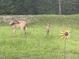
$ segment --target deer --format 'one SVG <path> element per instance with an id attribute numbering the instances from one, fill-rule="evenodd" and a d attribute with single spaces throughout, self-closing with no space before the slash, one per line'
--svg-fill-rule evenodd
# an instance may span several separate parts
<path id="1" fill-rule="evenodd" d="M 51 28 L 51 24 L 49 23 L 48 22 L 45 29 L 46 33 L 46 36 L 49 35 Z"/>
<path id="2" fill-rule="evenodd" d="M 26 21 L 22 20 L 11 20 L 9 23 L 9 24 L 12 28 L 14 34 L 16 32 L 16 28 L 18 28 L 24 32 L 25 35 L 26 33 L 26 32 L 28 25 Z"/>

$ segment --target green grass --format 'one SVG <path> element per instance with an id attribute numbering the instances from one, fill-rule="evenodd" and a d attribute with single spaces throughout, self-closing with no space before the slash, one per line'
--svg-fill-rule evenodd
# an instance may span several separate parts
<path id="1" fill-rule="evenodd" d="M 10 26 L 2 26 L 1 24 L 0 29 L 0 59 L 62 59 L 64 58 L 63 53 L 64 55 L 64 40 L 59 38 L 60 32 L 60 31 L 63 27 L 64 26 L 68 26 L 70 31 L 70 37 L 67 41 L 66 56 L 67 59 L 79 59 L 79 27 L 78 29 L 79 25 L 78 26 L 79 19 L 79 15 L 53 15 L 34 15 L 32 18 L 32 24 L 29 24 L 28 31 L 27 29 L 27 34 L 25 35 L 19 30 L 17 28 L 17 30 L 16 34 L 13 34 L 11 29 Z M 49 22 L 53 24 L 50 34 L 48 37 L 45 37 L 45 26 L 47 22 Z"/>

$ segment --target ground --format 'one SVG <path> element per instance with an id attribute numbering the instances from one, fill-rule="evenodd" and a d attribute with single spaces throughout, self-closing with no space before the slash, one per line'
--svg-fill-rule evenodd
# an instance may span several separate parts
<path id="1" fill-rule="evenodd" d="M 0 59 L 64 59 L 64 44 L 65 40 L 58 37 L 60 37 L 60 32 L 63 28 L 64 27 L 68 27 L 70 31 L 70 36 L 68 40 L 65 42 L 67 43 L 66 48 L 66 59 L 79 59 L 79 15 L 33 15 L 32 20 L 33 18 L 32 22 L 34 23 L 30 23 L 28 27 L 27 33 L 28 34 L 24 35 L 23 32 L 18 29 L 17 30 L 16 34 L 13 34 L 12 31 L 11 27 L 8 25 L 1 25 L 0 28 Z M 52 26 L 49 36 L 46 37 L 45 34 L 46 34 L 45 30 L 45 26 L 47 22 L 49 22 L 53 25 Z"/>

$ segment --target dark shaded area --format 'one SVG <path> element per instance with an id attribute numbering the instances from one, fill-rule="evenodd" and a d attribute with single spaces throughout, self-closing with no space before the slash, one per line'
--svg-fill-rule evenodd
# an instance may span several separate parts
<path id="1" fill-rule="evenodd" d="M 36 14 L 58 14 L 59 13 L 58 10 L 58 0 L 0 0 L 0 15 L 5 15 L 3 14 L 10 15 L 23 15 Z M 61 1 L 61 5 L 62 9 L 61 7 L 62 11 L 62 14 L 74 14 L 79 13 L 79 0 L 63 0 Z"/>

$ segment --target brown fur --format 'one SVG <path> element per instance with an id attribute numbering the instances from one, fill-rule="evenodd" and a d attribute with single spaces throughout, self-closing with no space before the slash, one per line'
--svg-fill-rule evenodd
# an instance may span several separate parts
<path id="1" fill-rule="evenodd" d="M 11 20 L 9 24 L 11 25 L 11 26 L 13 30 L 14 33 L 16 30 L 16 28 L 20 28 L 23 32 L 24 30 L 25 35 L 26 33 L 27 25 L 26 21 L 22 20 L 12 20 L 12 22 Z"/>
<path id="2" fill-rule="evenodd" d="M 46 26 L 46 35 L 50 35 L 49 34 L 51 28 L 51 24 L 49 22 Z"/>

